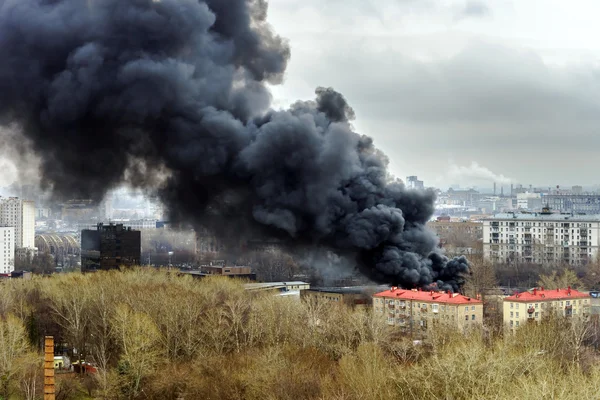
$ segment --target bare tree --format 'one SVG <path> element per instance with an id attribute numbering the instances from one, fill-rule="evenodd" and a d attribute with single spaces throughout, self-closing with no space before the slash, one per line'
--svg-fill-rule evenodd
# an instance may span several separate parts
<path id="1" fill-rule="evenodd" d="M 466 281 L 463 289 L 466 294 L 472 297 L 475 297 L 479 294 L 485 295 L 489 291 L 495 288 L 498 284 L 495 268 L 491 263 L 481 260 L 470 260 L 470 274 L 466 276 Z"/>
<path id="2" fill-rule="evenodd" d="M 555 269 L 551 274 L 545 275 L 541 275 L 539 280 L 538 285 L 547 289 L 555 289 L 571 287 L 574 288 L 578 288 L 582 286 L 581 282 L 578 278 L 575 272 L 570 269 L 564 269 L 559 275 Z"/>
<path id="3" fill-rule="evenodd" d="M 5 319 L 0 319 L 0 398 L 8 399 L 11 394 L 11 383 L 18 382 L 17 378 L 23 369 L 24 366 L 22 358 L 28 355 L 29 349 L 25 328 L 20 320 L 12 315 L 8 315 Z"/>
<path id="4" fill-rule="evenodd" d="M 147 314 L 133 311 L 127 305 L 119 305 L 116 309 L 113 321 L 114 325 L 114 334 L 121 347 L 121 356 L 119 365 L 119 369 L 124 380 L 122 387 L 131 399 L 138 397 L 142 388 L 142 380 L 153 372 L 158 363 L 160 354 L 158 346 L 160 339 L 160 334 L 155 324 Z"/>

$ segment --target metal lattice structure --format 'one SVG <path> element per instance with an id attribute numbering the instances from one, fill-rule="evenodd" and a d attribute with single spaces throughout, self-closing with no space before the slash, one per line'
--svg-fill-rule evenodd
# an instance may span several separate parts
<path id="1" fill-rule="evenodd" d="M 81 251 L 81 247 L 79 241 L 75 236 L 68 234 L 40 234 L 35 236 L 35 245 L 39 252 L 50 254 L 54 256 L 80 255 Z"/>

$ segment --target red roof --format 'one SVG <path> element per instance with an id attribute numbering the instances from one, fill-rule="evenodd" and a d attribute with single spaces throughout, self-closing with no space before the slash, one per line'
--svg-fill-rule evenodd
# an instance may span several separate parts
<path id="1" fill-rule="evenodd" d="M 457 293 L 453 293 L 433 291 L 408 290 L 395 288 L 386 291 L 375 294 L 374 297 L 395 298 L 395 299 L 414 300 L 442 303 L 455 304 L 482 304 L 481 300 L 474 298 L 467 297 Z"/>
<path id="2" fill-rule="evenodd" d="M 509 296 L 504 299 L 505 301 L 524 302 L 538 301 L 555 300 L 578 298 L 589 298 L 590 295 L 570 288 L 562 289 L 545 290 L 542 288 L 537 288 L 530 292 L 526 291 L 526 292 L 519 293 Z"/>

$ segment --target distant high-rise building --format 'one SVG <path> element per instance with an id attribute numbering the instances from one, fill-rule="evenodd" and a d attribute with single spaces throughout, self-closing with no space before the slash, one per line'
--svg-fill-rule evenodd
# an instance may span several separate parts
<path id="1" fill-rule="evenodd" d="M 24 200 L 14 197 L 8 198 L 0 198 L 0 226 L 14 227 L 15 248 L 20 249 L 24 248 L 32 250 L 35 246 L 35 206 L 33 201 Z"/>
<path id="2" fill-rule="evenodd" d="M 0 274 L 4 274 L 11 273 L 14 269 L 15 243 L 15 229 L 12 227 L 0 227 Z"/>
<path id="3" fill-rule="evenodd" d="M 106 225 L 102 224 L 98 224 L 96 230 L 82 230 L 81 239 L 81 266 L 82 272 L 92 272 L 98 270 L 104 270 L 117 269 L 121 266 L 132 266 L 140 264 L 141 250 L 141 232 L 124 227 L 122 223 L 116 225 L 112 224 Z"/>
<path id="4" fill-rule="evenodd" d="M 419 181 L 417 176 L 408 176 L 406 179 L 406 187 L 410 188 L 411 189 L 424 189 L 424 182 L 420 180 Z"/>
<path id="5" fill-rule="evenodd" d="M 582 194 L 583 192 L 583 187 L 581 186 L 579 186 L 575 185 L 577 186 L 572 186 L 572 190 L 571 190 L 573 194 Z"/>

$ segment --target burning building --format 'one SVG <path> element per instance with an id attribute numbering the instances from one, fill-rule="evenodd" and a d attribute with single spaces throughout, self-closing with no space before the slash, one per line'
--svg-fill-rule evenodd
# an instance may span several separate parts
<path id="1" fill-rule="evenodd" d="M 90 272 L 101 270 L 117 269 L 122 266 L 132 266 L 140 264 L 141 244 L 141 233 L 130 228 L 126 228 L 121 224 L 114 225 L 114 224 L 105 225 L 101 223 L 97 225 L 97 230 L 83 230 L 81 236 L 81 268 L 82 272 Z"/>

